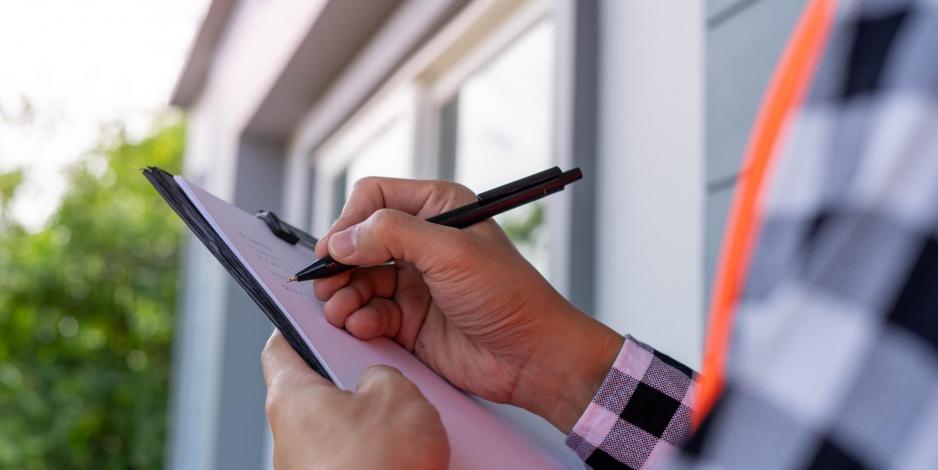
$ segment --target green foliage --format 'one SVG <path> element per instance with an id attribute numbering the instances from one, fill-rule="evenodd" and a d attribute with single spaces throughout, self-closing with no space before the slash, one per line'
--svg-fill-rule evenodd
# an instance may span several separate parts
<path id="1" fill-rule="evenodd" d="M 13 196 L 21 183 L 23 178 L 23 174 L 22 170 L 15 170 L 7 173 L 0 173 L 0 221 L 4 220 L 3 218 L 8 211 L 8 207 L 12 200 Z"/>
<path id="2" fill-rule="evenodd" d="M 516 213 L 521 213 L 521 216 L 511 219 L 501 221 L 500 225 L 512 241 L 523 244 L 534 245 L 539 229 L 543 228 L 544 220 L 544 206 L 543 202 L 536 202 L 525 208 L 516 209 Z"/>
<path id="3" fill-rule="evenodd" d="M 184 143 L 183 125 L 179 122 L 162 125 L 152 136 L 134 143 L 121 131 L 107 137 L 96 154 L 87 156 L 69 172 L 69 190 L 47 227 L 33 234 L 8 219 L 0 225 L 0 468 L 159 468 L 163 461 L 171 338 L 181 231 L 182 226 L 139 172 L 147 164 L 178 172 Z M 0 202 L 7 204 L 21 176 L 0 175 Z"/>

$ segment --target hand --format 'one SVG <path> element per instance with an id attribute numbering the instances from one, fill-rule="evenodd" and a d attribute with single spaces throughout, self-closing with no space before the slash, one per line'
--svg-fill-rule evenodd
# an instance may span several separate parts
<path id="1" fill-rule="evenodd" d="M 274 466 L 280 470 L 317 468 L 340 469 L 406 468 L 411 469 L 446 469 L 449 461 L 449 449 L 445 430 L 436 409 L 425 399 L 416 386 L 395 369 L 384 366 L 374 366 L 363 372 L 355 393 L 343 392 L 311 370 L 288 344 L 279 332 L 273 332 L 262 354 L 262 363 L 268 390 L 266 407 L 274 441 Z"/>
<path id="2" fill-rule="evenodd" d="M 424 219 L 476 200 L 473 192 L 454 183 L 377 178 L 367 178 L 357 182 L 340 217 L 316 245 L 317 256 L 329 254 L 339 262 L 366 267 L 315 282 L 315 295 L 324 302 L 326 320 L 364 340 L 384 335 L 395 340 L 456 386 L 489 400 L 521 406 L 549 420 L 562 431 L 568 433 L 597 390 L 621 346 L 622 337 L 576 309 L 562 298 L 516 250 L 495 221 L 489 220 L 462 230 L 427 223 Z M 378 265 L 393 258 L 395 265 Z"/>

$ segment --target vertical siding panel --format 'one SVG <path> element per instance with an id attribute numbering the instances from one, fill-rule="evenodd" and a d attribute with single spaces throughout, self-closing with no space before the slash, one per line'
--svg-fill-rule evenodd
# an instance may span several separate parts
<path id="1" fill-rule="evenodd" d="M 705 235 L 705 290 L 708 304 L 713 277 L 729 206 L 746 143 L 764 91 L 774 70 L 775 64 L 806 0 L 708 0 L 707 8 L 708 22 L 706 45 L 706 179 L 707 185 Z"/>

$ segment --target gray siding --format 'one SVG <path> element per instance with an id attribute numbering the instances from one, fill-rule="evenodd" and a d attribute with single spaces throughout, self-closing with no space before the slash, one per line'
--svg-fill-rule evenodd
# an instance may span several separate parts
<path id="1" fill-rule="evenodd" d="M 763 95 L 788 37 L 806 0 L 708 0 L 707 8 L 706 71 L 706 167 L 707 188 L 705 242 L 705 272 L 707 298 L 708 302 L 728 210 L 741 168 L 741 161 L 750 131 Z"/>

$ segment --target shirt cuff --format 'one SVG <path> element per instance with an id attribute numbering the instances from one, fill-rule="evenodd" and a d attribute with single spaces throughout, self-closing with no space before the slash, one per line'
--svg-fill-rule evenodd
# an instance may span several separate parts
<path id="1" fill-rule="evenodd" d="M 592 468 L 644 468 L 658 464 L 690 438 L 691 430 L 692 401 L 697 387 L 697 374 L 690 368 L 627 335 L 623 346 L 598 391 L 567 437 L 566 443 Z"/>

